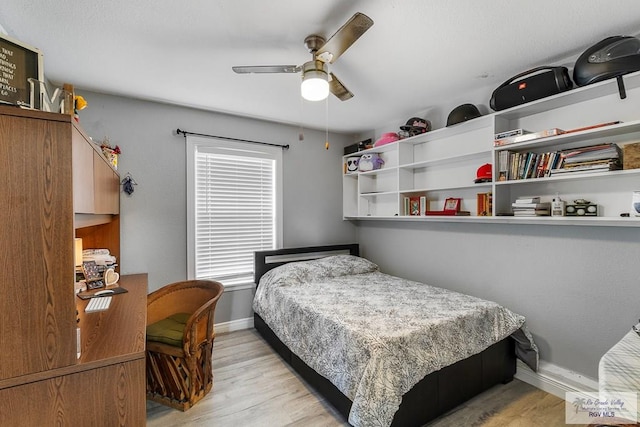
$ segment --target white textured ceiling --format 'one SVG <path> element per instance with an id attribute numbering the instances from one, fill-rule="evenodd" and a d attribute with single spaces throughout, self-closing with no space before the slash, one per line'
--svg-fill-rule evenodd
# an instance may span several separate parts
<path id="1" fill-rule="evenodd" d="M 163 0 L 57 1 L 5 0 L 0 1 L 0 24 L 10 36 L 44 51 L 46 77 L 54 83 L 70 82 L 80 89 L 147 99 L 323 129 L 327 110 L 330 131 L 361 133 L 400 118 L 407 118 L 454 99 L 464 100 L 465 95 L 481 87 L 494 88 L 513 75 L 536 66 L 561 63 L 575 57 L 594 43 L 610 35 L 637 35 L 640 31 L 640 0 L 490 0 L 363 0 L 359 1 L 321 0 L 311 2 L 296 0 L 201 0 L 175 1 Z M 328 103 L 300 101 L 299 74 L 234 74 L 232 65 L 260 65 L 301 64 L 311 59 L 302 42 L 309 33 L 329 37 L 358 10 L 373 18 L 374 25 L 330 68 L 356 96 L 345 103 L 330 95 Z"/>

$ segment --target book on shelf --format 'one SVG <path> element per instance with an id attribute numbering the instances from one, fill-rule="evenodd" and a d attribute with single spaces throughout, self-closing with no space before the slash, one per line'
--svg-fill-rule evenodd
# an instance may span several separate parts
<path id="1" fill-rule="evenodd" d="M 609 165 L 615 166 L 620 164 L 619 159 L 613 158 L 608 158 L 606 159 L 595 160 L 583 161 L 579 162 L 567 163 L 563 165 L 563 169 L 568 169 L 596 167 L 601 167 Z"/>
<path id="2" fill-rule="evenodd" d="M 484 193 L 477 193 L 477 212 L 476 210 L 478 216 L 492 216 L 492 192 L 486 192 Z"/>
<path id="3" fill-rule="evenodd" d="M 541 209 L 539 210 L 535 209 L 531 209 L 529 210 L 515 210 L 513 211 L 513 215 L 517 217 L 527 217 L 546 216 L 550 216 L 550 210 L 548 209 Z"/>
<path id="4" fill-rule="evenodd" d="M 563 176 L 579 174 L 585 174 L 603 172 L 607 172 L 623 168 L 618 160 L 605 160 L 603 161 L 590 162 L 578 164 L 565 165 L 563 168 L 555 169 L 550 172 L 550 176 Z"/>
<path id="5" fill-rule="evenodd" d="M 519 203 L 515 202 L 511 204 L 515 211 L 516 210 L 522 210 L 543 209 L 550 209 L 550 202 L 545 202 Z"/>
<path id="6" fill-rule="evenodd" d="M 495 134 L 494 136 L 494 140 L 498 140 L 502 139 L 521 135 L 530 133 L 530 131 L 525 130 L 521 128 L 517 129 L 514 129 L 501 132 Z"/>
<path id="7" fill-rule="evenodd" d="M 420 196 L 419 201 L 420 199 L 420 208 L 419 206 L 420 211 L 420 215 L 425 215 L 425 213 L 428 209 L 427 203 L 428 203 L 426 196 Z"/>
<path id="8" fill-rule="evenodd" d="M 542 138 L 558 135 L 565 133 L 565 131 L 561 129 L 557 128 L 550 128 L 542 131 L 526 133 L 519 135 L 511 136 L 498 139 L 497 137 L 494 141 L 494 146 L 498 147 Z"/>
<path id="9" fill-rule="evenodd" d="M 540 197 L 538 196 L 523 196 L 517 198 L 514 203 L 517 204 L 524 204 L 539 203 L 540 201 Z"/>
<path id="10" fill-rule="evenodd" d="M 578 170 L 574 170 L 567 172 L 559 172 L 561 171 L 556 172 L 551 175 L 553 177 L 558 177 L 581 176 L 587 176 L 589 175 L 606 173 L 619 169 L 601 168 L 596 168 L 594 169 Z"/>
<path id="11" fill-rule="evenodd" d="M 509 151 L 505 150 L 498 153 L 498 181 L 505 181 L 508 179 L 509 161 Z"/>
<path id="12" fill-rule="evenodd" d="M 590 161 L 614 159 L 619 159 L 621 157 L 621 149 L 616 143 L 607 143 L 605 144 L 599 144 L 560 151 L 565 165 L 574 163 Z"/>
<path id="13" fill-rule="evenodd" d="M 565 133 L 573 133 L 603 127 L 614 125 L 622 123 L 621 121 L 613 121 L 611 122 L 607 122 L 589 126 L 577 128 L 565 131 Z"/>
<path id="14" fill-rule="evenodd" d="M 469 216 L 471 215 L 470 211 L 459 211 L 445 210 L 441 210 L 439 211 L 428 211 L 427 210 L 426 215 L 431 216 Z"/>
<path id="15" fill-rule="evenodd" d="M 539 196 L 524 196 L 516 199 L 512 204 L 512 211 L 514 216 L 546 216 L 550 215 L 551 207 L 551 202 L 541 202 Z"/>

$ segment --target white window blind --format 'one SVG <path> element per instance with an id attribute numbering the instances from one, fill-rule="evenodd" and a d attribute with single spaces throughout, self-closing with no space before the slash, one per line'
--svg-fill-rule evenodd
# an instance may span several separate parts
<path id="1" fill-rule="evenodd" d="M 188 203 L 192 206 L 188 215 L 192 222 L 190 229 L 192 251 L 189 255 L 189 274 L 192 278 L 218 280 L 226 286 L 253 283 L 254 251 L 275 248 L 279 240 L 279 224 L 278 193 L 280 148 L 270 147 L 250 148 L 238 143 L 228 144 L 218 139 L 195 142 L 189 155 L 193 162 L 191 174 L 193 189 L 189 191 Z"/>

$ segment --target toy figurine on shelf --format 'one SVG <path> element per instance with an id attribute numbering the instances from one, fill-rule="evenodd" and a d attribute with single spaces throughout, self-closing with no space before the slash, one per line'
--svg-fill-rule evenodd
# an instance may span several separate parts
<path id="1" fill-rule="evenodd" d="M 103 153 L 105 157 L 113 167 L 117 170 L 118 162 L 118 157 L 120 153 L 121 155 L 121 150 L 117 144 L 115 147 L 111 147 L 109 139 L 105 137 L 103 141 L 101 142 L 100 146 Z"/>
<path id="2" fill-rule="evenodd" d="M 88 105 L 86 101 L 83 97 L 79 95 L 75 95 L 74 98 L 74 119 L 78 122 L 79 122 L 79 118 L 78 111 L 79 111 L 87 107 L 87 105 Z"/>

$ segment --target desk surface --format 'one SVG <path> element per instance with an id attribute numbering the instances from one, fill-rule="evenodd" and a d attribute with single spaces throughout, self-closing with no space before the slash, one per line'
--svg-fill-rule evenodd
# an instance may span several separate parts
<path id="1" fill-rule="evenodd" d="M 147 278 L 146 274 L 122 276 L 118 284 L 129 292 L 113 295 L 109 309 L 105 311 L 85 314 L 84 309 L 90 301 L 77 298 L 76 304 L 81 332 L 81 356 L 78 363 L 85 364 L 115 359 L 113 363 L 140 358 L 144 358 L 145 344 L 146 312 Z"/>
<path id="2" fill-rule="evenodd" d="M 35 382 L 121 363 L 136 360 L 144 360 L 145 352 L 146 316 L 147 274 L 126 275 L 120 278 L 119 284 L 127 289 L 127 293 L 114 295 L 109 309 L 103 312 L 89 313 L 84 313 L 84 308 L 90 300 L 82 300 L 74 295 L 81 331 L 81 356 L 75 363 L 68 366 L 16 377 L 0 380 L 0 390 L 22 384 Z"/>
<path id="3" fill-rule="evenodd" d="M 84 308 L 89 300 L 81 300 L 74 295 L 80 318 L 82 355 L 74 364 L 59 368 L 10 379 L 0 382 L 0 424 L 10 426 L 144 426 L 146 422 L 145 381 L 145 361 L 144 356 L 145 340 L 147 278 L 146 274 L 121 277 L 121 284 L 129 292 L 113 296 L 110 308 L 106 311 L 94 313 L 84 313 Z"/>

